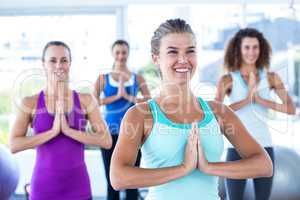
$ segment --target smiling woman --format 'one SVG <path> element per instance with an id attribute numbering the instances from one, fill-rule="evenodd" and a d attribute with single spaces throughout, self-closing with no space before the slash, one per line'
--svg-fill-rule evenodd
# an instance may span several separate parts
<path id="1" fill-rule="evenodd" d="M 110 174 L 112 185 L 115 189 L 150 187 L 146 200 L 166 200 L 193 199 L 218 200 L 218 176 L 236 179 L 251 177 L 272 176 L 272 162 L 262 147 L 253 139 L 237 117 L 228 107 L 213 101 L 207 102 L 200 97 L 193 96 L 190 86 L 190 82 L 195 72 L 197 65 L 197 53 L 195 37 L 189 24 L 180 19 L 171 19 L 161 24 L 155 31 L 151 42 L 153 63 L 160 69 L 162 76 L 162 84 L 160 93 L 155 99 L 151 99 L 144 103 L 137 104 L 128 110 L 123 119 L 117 144 L 112 157 Z M 243 160 L 234 162 L 221 162 L 221 156 L 223 152 L 223 135 L 235 146 L 243 157 Z M 134 166 L 140 147 L 145 163 L 145 168 Z M 254 164 L 259 161 L 261 165 Z"/>
<path id="2" fill-rule="evenodd" d="M 70 49 L 65 43 L 58 41 L 50 41 L 44 48 L 42 59 L 43 65 L 46 72 L 47 82 L 46 88 L 35 95 L 24 98 L 20 107 L 11 131 L 10 138 L 10 148 L 13 153 L 36 147 L 37 155 L 33 175 L 32 174 L 30 200 L 74 200 L 91 199 L 92 195 L 91 193 L 90 182 L 84 158 L 84 145 L 94 145 L 110 149 L 112 141 L 105 123 L 102 119 L 98 110 L 96 101 L 92 97 L 92 95 L 80 93 L 69 89 L 68 81 L 69 79 L 69 70 L 71 66 L 71 53 Z M 25 136 L 29 125 L 33 128 L 34 136 Z M 88 134 L 85 129 L 88 120 L 94 130 Z"/>

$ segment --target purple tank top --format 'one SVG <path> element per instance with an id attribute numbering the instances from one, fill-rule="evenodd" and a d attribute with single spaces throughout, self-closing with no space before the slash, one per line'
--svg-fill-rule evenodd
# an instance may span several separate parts
<path id="1" fill-rule="evenodd" d="M 84 144 L 81 143 L 61 133 L 59 135 L 36 148 L 37 152 L 34 170 L 32 175 L 30 197 L 31 200 L 84 200 L 91 199 L 91 192 L 90 181 L 84 159 Z M 38 98 L 37 107 L 32 126 L 35 134 L 41 134 L 41 133 L 51 129 L 54 121 L 54 114 L 48 112 L 45 103 L 45 96 L 43 91 L 41 91 Z M 73 107 L 71 112 L 66 114 L 66 118 L 68 123 L 71 128 L 83 131 L 85 131 L 86 124 L 86 120 L 81 108 L 78 94 L 73 90 Z"/>

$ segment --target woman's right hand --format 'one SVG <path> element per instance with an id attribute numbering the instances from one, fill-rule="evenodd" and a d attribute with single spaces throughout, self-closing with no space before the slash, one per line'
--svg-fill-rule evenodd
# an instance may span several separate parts
<path id="1" fill-rule="evenodd" d="M 198 126 L 194 123 L 193 122 L 191 132 L 189 136 L 188 141 L 186 146 L 185 157 L 183 162 L 182 165 L 184 169 L 186 174 L 188 174 L 192 171 L 197 168 L 198 157 L 197 148 L 197 141 L 198 137 L 197 136 L 198 132 L 196 131 L 197 127 Z"/>
<path id="2" fill-rule="evenodd" d="M 61 131 L 61 118 L 60 116 L 64 113 L 63 104 L 61 101 L 58 101 L 56 102 L 55 111 L 56 109 L 55 113 L 55 117 L 53 123 L 52 130 L 53 136 L 57 136 Z"/>
<path id="3" fill-rule="evenodd" d="M 120 76 L 119 80 L 119 84 L 117 96 L 120 98 L 125 96 L 126 94 L 125 85 L 124 84 L 124 80 L 122 76 Z"/>
<path id="4" fill-rule="evenodd" d="M 256 78 L 254 73 L 250 73 L 249 75 L 248 84 L 249 92 L 248 97 L 251 102 L 253 101 L 251 100 L 253 100 L 256 93 L 257 88 L 256 83 Z"/>

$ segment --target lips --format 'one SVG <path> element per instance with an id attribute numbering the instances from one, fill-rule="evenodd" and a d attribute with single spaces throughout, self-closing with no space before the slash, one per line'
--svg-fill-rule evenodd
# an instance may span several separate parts
<path id="1" fill-rule="evenodd" d="M 64 71 L 54 71 L 54 74 L 58 77 L 64 77 L 64 73 L 65 75 Z"/>
<path id="2" fill-rule="evenodd" d="M 188 68 L 177 68 L 174 70 L 178 73 L 186 73 L 190 71 L 190 69 Z"/>

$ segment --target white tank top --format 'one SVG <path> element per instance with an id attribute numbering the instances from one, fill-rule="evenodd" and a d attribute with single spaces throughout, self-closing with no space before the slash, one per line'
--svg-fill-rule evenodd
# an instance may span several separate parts
<path id="1" fill-rule="evenodd" d="M 235 112 L 235 113 L 243 123 L 249 132 L 252 136 L 258 143 L 264 147 L 268 147 L 272 146 L 272 141 L 270 133 L 268 127 L 268 108 L 260 105 L 256 103 L 252 103 L 243 107 Z M 230 104 L 238 102 L 246 98 L 249 92 L 248 86 L 242 77 L 239 70 L 230 73 L 232 78 L 232 87 L 231 92 L 229 96 L 229 100 Z M 259 70 L 259 76 L 260 80 L 258 84 L 258 88 L 257 90 L 259 95 L 264 99 L 270 99 L 270 92 L 271 92 L 267 76 L 267 72 L 263 70 Z M 233 147 L 230 144 L 229 147 Z"/>

